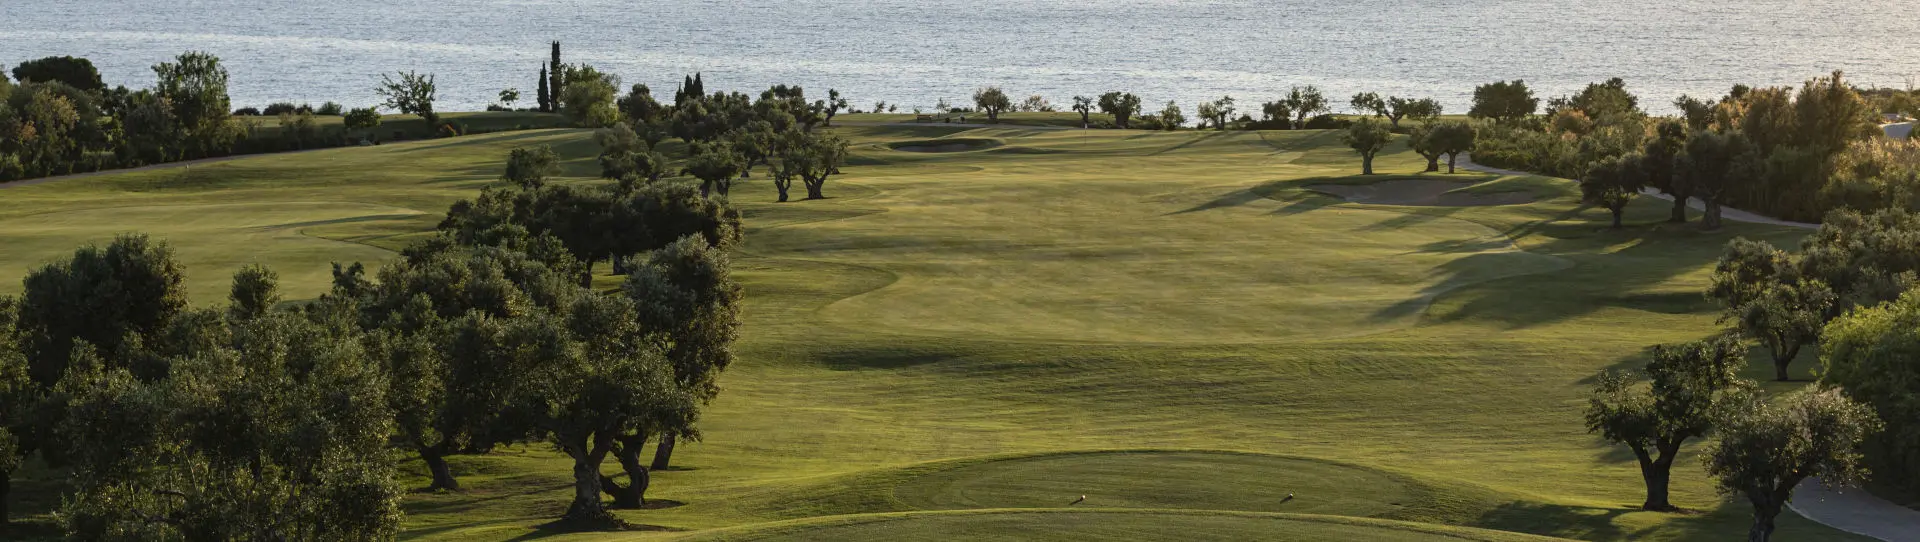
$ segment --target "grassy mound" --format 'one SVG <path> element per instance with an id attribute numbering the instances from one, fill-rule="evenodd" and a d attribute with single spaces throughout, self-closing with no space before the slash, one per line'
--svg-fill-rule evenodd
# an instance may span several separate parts
<path id="1" fill-rule="evenodd" d="M 992 461 L 936 472 L 915 478 L 896 488 L 896 497 L 911 506 L 932 509 L 1017 508 L 1062 508 L 1081 495 L 1088 497 L 1075 508 L 1203 509 L 1371 516 L 1393 513 L 1418 496 L 1404 481 L 1392 476 L 1362 468 L 1319 461 L 1257 454 L 1143 451 L 1054 454 Z"/>
<path id="2" fill-rule="evenodd" d="M 893 142 L 885 145 L 890 149 L 903 152 L 930 153 L 952 153 L 973 151 L 994 148 L 1004 145 L 1003 140 L 990 138 L 944 138 L 938 139 Z"/>
<path id="3" fill-rule="evenodd" d="M 762 527 L 728 531 L 692 538 L 704 541 L 834 540 L 838 541 L 949 540 L 1223 540 L 1315 541 L 1336 540 L 1364 540 L 1390 542 L 1459 541 L 1512 542 L 1548 541 L 1556 539 L 1494 531 L 1399 522 L 1306 515 L 1154 510 L 984 510 L 978 511 L 862 515 L 782 523 Z"/>

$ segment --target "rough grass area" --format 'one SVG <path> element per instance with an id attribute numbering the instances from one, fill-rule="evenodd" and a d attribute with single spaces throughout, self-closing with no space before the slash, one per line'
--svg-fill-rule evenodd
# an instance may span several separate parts
<path id="1" fill-rule="evenodd" d="M 1266 540 L 1279 542 L 1345 540 L 1396 542 L 1450 541 L 1523 542 L 1562 540 L 1510 533 L 1419 524 L 1296 514 L 1266 514 L 1146 510 L 1076 511 L 1052 510 L 982 510 L 974 511 L 871 515 L 802 522 L 691 538 L 700 541 L 769 541 L 792 540 L 878 541 L 911 540 L 1025 540 L 1048 541 L 1115 540 Z"/>
<path id="2" fill-rule="evenodd" d="M 1425 161 L 1395 142 L 1375 162 L 1382 176 L 1359 177 L 1359 158 L 1332 131 L 1188 132 L 859 124 L 835 122 L 855 154 L 821 200 L 777 204 L 763 169 L 733 187 L 749 228 L 734 262 L 747 294 L 737 362 L 722 378 L 723 391 L 701 418 L 703 440 L 680 447 L 672 469 L 656 473 L 649 497 L 685 505 L 621 513 L 625 520 L 660 530 L 563 534 L 540 530 L 566 506 L 570 461 L 539 443 L 451 459 L 466 491 L 409 495 L 405 538 L 416 540 L 621 539 L 788 536 L 813 539 L 1019 538 L 1262 539 L 1522 539 L 1457 526 L 1595 540 L 1725 540 L 1746 532 L 1748 506 L 1716 496 L 1689 448 L 1675 467 L 1673 499 L 1688 513 L 1639 512 L 1643 489 L 1632 456 L 1583 432 L 1581 416 L 1594 373 L 1644 363 L 1650 344 L 1698 339 L 1717 330 L 1715 309 L 1700 295 L 1724 243 L 1740 234 L 1791 247 L 1805 231 L 1735 223 L 1712 234 L 1666 223 L 1665 201 L 1635 202 L 1623 230 L 1609 230 L 1605 211 L 1581 206 L 1572 182 L 1542 177 L 1420 173 Z M 432 228 L 449 204 L 497 180 L 509 148 L 550 143 L 567 158 L 565 183 L 600 183 L 589 131 L 542 130 L 249 158 L 204 166 L 123 173 L 0 190 L 0 293 L 14 293 L 28 270 L 122 231 L 150 231 L 171 243 L 183 259 L 195 303 L 222 304 L 233 270 L 256 261 L 276 268 L 292 301 L 327 289 L 329 261 L 379 262 Z M 1471 194 L 1526 192 L 1531 202 L 1487 207 L 1352 204 L 1306 187 L 1371 183 L 1381 179 L 1429 179 Z M 26 471 L 15 510 L 46 526 L 61 474 L 35 465 Z M 1001 140 L 1005 146 L 980 152 L 900 153 L 888 144 L 943 139 Z M 1789 515 L 1781 520 L 1780 540 L 1860 540 Z M 1236 511 L 1380 516 L 1428 525 Z M 425 469 L 411 458 L 400 464 L 408 486 L 425 487 Z M 1178 452 L 1154 455 L 1095 453 L 1118 449 Z M 1761 361 L 1748 375 L 1768 379 L 1772 367 Z M 988 512 L 925 512 L 963 506 Z"/>

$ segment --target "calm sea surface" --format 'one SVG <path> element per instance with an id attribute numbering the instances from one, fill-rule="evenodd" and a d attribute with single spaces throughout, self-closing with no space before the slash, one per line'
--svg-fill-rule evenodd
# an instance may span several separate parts
<path id="1" fill-rule="evenodd" d="M 1716 96 L 1735 83 L 1788 85 L 1835 69 L 1847 70 L 1858 82 L 1895 87 L 1920 76 L 1920 21 L 1914 0 L 1452 0 L 1224 0 L 718 1 L 674 0 L 0 0 L 0 64 L 57 54 L 89 57 L 112 85 L 149 86 L 151 65 L 186 50 L 207 50 L 225 59 L 235 106 L 285 100 L 369 105 L 380 73 L 408 69 L 437 73 L 442 110 L 478 109 L 504 88 L 517 87 L 531 103 L 548 40 L 562 40 L 566 61 L 589 63 L 667 96 L 684 73 L 702 70 L 708 89 L 757 90 L 774 83 L 796 83 L 818 92 L 837 87 L 863 109 L 876 100 L 929 107 L 942 97 L 962 103 L 978 85 L 999 85 L 1018 98 L 1038 92 L 1061 104 L 1074 95 L 1124 89 L 1141 95 L 1154 110 L 1171 98 L 1190 112 L 1197 101 L 1232 94 L 1246 110 L 1294 85 L 1319 84 L 1344 108 L 1345 97 L 1360 91 L 1438 98 L 1452 112 L 1464 112 L 1473 85 L 1498 79 L 1526 79 L 1544 96 L 1563 94 L 1605 77 L 1623 76 L 1656 112 L 1681 93 Z"/>

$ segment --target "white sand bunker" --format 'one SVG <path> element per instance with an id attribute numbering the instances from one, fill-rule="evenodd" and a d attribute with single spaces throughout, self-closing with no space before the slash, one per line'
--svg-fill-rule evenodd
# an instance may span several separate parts
<path id="1" fill-rule="evenodd" d="M 957 138 L 915 141 L 893 143 L 889 145 L 893 150 L 905 152 L 928 153 L 945 153 L 964 152 L 991 148 L 1001 146 L 1002 142 L 995 139 Z"/>
<path id="2" fill-rule="evenodd" d="M 1350 202 L 1387 205 L 1460 207 L 1522 204 L 1532 202 L 1535 198 L 1528 192 L 1474 193 L 1458 191 L 1470 185 L 1445 181 L 1421 179 L 1397 179 L 1362 185 L 1345 185 L 1327 184 L 1307 185 L 1307 189 L 1334 195 Z"/>

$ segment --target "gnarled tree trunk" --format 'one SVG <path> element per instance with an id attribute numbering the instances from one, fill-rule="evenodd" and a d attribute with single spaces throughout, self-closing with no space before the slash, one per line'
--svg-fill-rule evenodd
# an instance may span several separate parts
<path id="1" fill-rule="evenodd" d="M 600 500 L 601 489 L 599 469 L 609 451 L 604 437 L 596 437 L 592 443 L 582 436 L 564 445 L 564 449 L 574 460 L 573 470 L 575 495 L 564 517 L 567 521 L 598 523 L 612 523 L 617 521 Z"/>
<path id="2" fill-rule="evenodd" d="M 1437 172 L 1439 168 L 1438 164 L 1439 154 L 1438 154 L 1424 156 L 1427 158 L 1427 166 L 1425 170 L 1427 172 Z"/>
<path id="3" fill-rule="evenodd" d="M 1448 155 L 1448 174 L 1454 174 L 1458 157 L 1458 153 L 1453 153 Z"/>
<path id="4" fill-rule="evenodd" d="M 1372 153 L 1363 154 L 1363 175 L 1373 175 L 1373 170 L 1372 166 L 1374 157 Z"/>
<path id="5" fill-rule="evenodd" d="M 1749 498 L 1754 507 L 1754 521 L 1748 537 L 1749 542 L 1768 542 L 1775 529 L 1775 519 L 1780 512 L 1783 505 L 1783 499 L 1777 499 L 1769 492 L 1763 490 L 1760 492 L 1750 493 Z"/>
<path id="6" fill-rule="evenodd" d="M 622 486 L 610 477 L 602 475 L 600 483 L 604 492 L 614 498 L 613 509 L 636 509 L 644 507 L 646 501 L 644 495 L 650 484 L 650 472 L 640 461 L 641 451 L 647 439 L 645 433 L 619 438 L 619 444 L 613 453 L 628 476 L 628 485 Z"/>
<path id="7" fill-rule="evenodd" d="M 430 470 L 432 481 L 428 488 L 430 490 L 441 490 L 458 491 L 460 487 L 457 479 L 453 476 L 445 459 L 445 444 L 429 447 L 419 447 L 418 452 Z"/>
<path id="8" fill-rule="evenodd" d="M 1690 196 L 1678 194 L 1669 194 L 1673 196 L 1673 203 L 1670 214 L 1669 222 L 1676 223 L 1683 223 L 1687 222 L 1687 201 Z"/>

